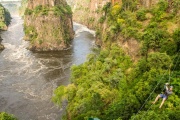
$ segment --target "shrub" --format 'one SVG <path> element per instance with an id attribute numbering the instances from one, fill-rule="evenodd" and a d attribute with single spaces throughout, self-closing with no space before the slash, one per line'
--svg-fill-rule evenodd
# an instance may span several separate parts
<path id="1" fill-rule="evenodd" d="M 137 10 L 137 1 L 135 0 L 122 0 L 123 6 L 122 4 L 122 8 L 124 11 L 128 10 L 133 11 Z"/>
<path id="2" fill-rule="evenodd" d="M 4 112 L 3 112 L 1 113 L 0 114 L 0 120 L 16 120 L 18 119 L 13 116 L 15 115 L 8 114 Z"/>
<path id="3" fill-rule="evenodd" d="M 42 5 L 38 5 L 40 6 L 36 6 L 34 10 L 35 15 L 36 14 L 40 13 L 43 9 Z"/>
<path id="4" fill-rule="evenodd" d="M 111 15 L 114 17 L 117 17 L 115 16 L 119 15 L 121 8 L 122 7 L 118 4 L 114 6 L 113 6 L 111 11 Z"/>
<path id="5" fill-rule="evenodd" d="M 104 5 L 102 9 L 105 13 L 106 15 L 107 13 L 111 7 L 111 2 L 107 2 L 106 5 Z"/>
<path id="6" fill-rule="evenodd" d="M 99 23 L 102 23 L 100 24 L 104 23 L 104 22 L 106 18 L 107 17 L 103 16 L 99 19 Z"/>
<path id="7" fill-rule="evenodd" d="M 172 6 L 173 10 L 173 13 L 176 14 L 177 14 L 179 9 L 180 9 L 180 1 L 178 0 L 173 0 Z"/>
<path id="8" fill-rule="evenodd" d="M 48 8 L 44 8 L 42 11 L 42 15 L 48 15 L 49 9 Z"/>
<path id="9" fill-rule="evenodd" d="M 136 16 L 138 20 L 143 21 L 147 19 L 146 16 L 146 10 L 145 9 L 141 9 L 137 11 Z"/>
<path id="10" fill-rule="evenodd" d="M 168 3 L 167 0 L 160 0 L 158 3 L 159 8 L 157 9 L 160 11 L 166 11 L 168 7 Z"/>
<path id="11" fill-rule="evenodd" d="M 66 12 L 67 14 L 71 15 L 72 14 L 72 10 L 70 6 L 68 5 L 65 6 Z"/>
<path id="12" fill-rule="evenodd" d="M 178 30 L 177 28 L 173 34 L 173 38 L 176 43 L 177 47 L 177 51 L 179 51 L 180 49 L 180 28 L 178 28 Z"/>
<path id="13" fill-rule="evenodd" d="M 158 5 L 152 9 L 152 12 L 154 16 L 152 20 L 154 21 L 161 22 L 166 16 L 166 11 L 168 7 L 168 2 L 165 0 L 160 0 L 158 3 Z"/>
<path id="14" fill-rule="evenodd" d="M 26 8 L 25 13 L 23 14 L 27 15 L 31 15 L 33 12 L 33 10 Z"/>
<path id="15" fill-rule="evenodd" d="M 129 38 L 134 37 L 136 38 L 136 33 L 137 35 L 138 31 L 136 28 L 130 27 L 126 27 L 128 28 L 124 28 L 122 32 L 125 37 L 125 38 Z"/>

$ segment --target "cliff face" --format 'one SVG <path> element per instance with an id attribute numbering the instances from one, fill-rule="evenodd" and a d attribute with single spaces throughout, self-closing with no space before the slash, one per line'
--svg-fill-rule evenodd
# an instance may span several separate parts
<path id="1" fill-rule="evenodd" d="M 81 23 L 93 29 L 97 27 L 98 21 L 101 16 L 100 10 L 101 12 L 101 10 L 108 2 L 114 5 L 118 3 L 118 4 L 122 4 L 125 0 L 87 0 L 82 2 L 81 0 L 77 0 L 71 1 L 73 0 L 67 0 L 68 4 L 69 3 L 73 10 L 73 20 L 79 23 Z M 131 2 L 137 3 L 137 7 L 141 7 L 150 8 L 152 5 L 157 4 L 158 0 L 136 0 Z M 128 3 L 129 4 L 131 1 Z"/>
<path id="2" fill-rule="evenodd" d="M 0 50 L 3 50 L 4 48 L 5 47 L 1 44 L 2 38 L 0 36 Z"/>
<path id="3" fill-rule="evenodd" d="M 0 30 L 7 30 L 7 26 L 10 24 L 11 18 L 9 11 L 6 9 L 0 4 Z"/>
<path id="4" fill-rule="evenodd" d="M 95 29 L 97 25 L 98 21 L 98 18 L 100 18 L 99 10 L 108 2 L 110 2 L 110 0 L 86 0 L 82 2 L 82 0 L 77 0 L 71 1 L 73 0 L 67 0 L 67 1 L 70 5 L 72 7 L 73 13 L 73 21 L 83 24 L 87 26 L 92 29 Z"/>
<path id="5" fill-rule="evenodd" d="M 101 9 L 97 13 L 101 14 L 101 17 L 96 17 L 99 21 L 96 30 L 96 36 L 101 49 L 97 51 L 89 56 L 87 62 L 81 65 L 72 67 L 71 85 L 65 86 L 61 86 L 56 89 L 54 93 L 53 101 L 61 106 L 60 102 L 66 100 L 68 101 L 66 116 L 63 117 L 68 120 L 79 120 L 93 116 L 102 120 L 137 120 L 144 119 L 148 120 L 152 118 L 159 119 L 164 113 L 163 119 L 165 115 L 167 119 L 179 119 L 180 114 L 173 111 L 178 111 L 180 107 L 178 103 L 180 100 L 180 91 L 174 90 L 176 96 L 169 99 L 163 109 L 163 112 L 157 112 L 157 109 L 151 109 L 149 112 L 144 105 L 145 103 L 148 107 L 153 102 L 148 98 L 154 96 L 148 96 L 151 94 L 159 94 L 158 91 L 161 91 L 161 85 L 156 84 L 159 82 L 158 77 L 163 77 L 164 81 L 168 81 L 169 72 L 173 68 L 173 72 L 174 74 L 171 79 L 171 83 L 175 83 L 172 85 L 177 85 L 178 80 L 180 80 L 179 73 L 180 75 L 180 63 L 178 62 L 180 47 L 180 0 L 161 0 L 157 3 L 153 0 L 122 0 L 122 2 L 117 4 L 108 3 Z M 86 13 L 92 7 L 88 7 L 85 11 L 78 11 Z M 157 103 L 155 107 L 160 107 Z M 143 109 L 139 113 L 139 108 Z M 90 16 L 88 13 L 86 19 Z M 86 6 L 82 6 L 83 9 Z M 164 76 L 168 76 L 165 79 Z"/>
<path id="6" fill-rule="evenodd" d="M 160 25 L 158 22 L 168 18 L 170 19 L 174 18 L 174 21 L 170 22 L 162 26 L 167 27 L 168 32 L 172 33 L 177 28 L 178 24 L 178 19 L 175 19 L 179 14 L 178 8 L 179 2 L 178 0 L 160 0 L 162 1 L 156 0 L 87 0 L 83 2 L 79 0 L 71 1 L 69 0 L 69 4 L 72 6 L 74 14 L 73 17 L 74 21 L 87 25 L 88 27 L 96 30 L 96 38 L 97 36 L 96 44 L 102 47 L 105 47 L 113 42 L 115 42 L 125 50 L 134 60 L 138 58 L 141 51 L 142 44 L 146 44 L 139 41 L 142 39 L 144 32 L 148 26 L 152 24 L 152 21 Z M 155 50 L 149 49 L 150 52 Z"/>
<path id="7" fill-rule="evenodd" d="M 0 31 L 3 30 L 7 30 L 8 27 L 6 27 L 10 24 L 11 18 L 10 14 L 7 9 L 5 9 L 0 3 Z M 1 43 L 2 39 L 0 36 L 0 50 L 3 50 L 4 48 L 4 47 Z"/>
<path id="8" fill-rule="evenodd" d="M 19 14 L 20 16 L 24 16 L 24 13 L 27 7 L 27 5 L 28 1 L 26 0 L 22 0 L 21 2 L 21 6 L 19 8 Z"/>
<path id="9" fill-rule="evenodd" d="M 67 4 L 65 0 L 29 0 L 27 6 L 27 8 L 25 12 L 25 20 L 24 24 L 25 34 L 25 39 L 31 41 L 30 49 L 36 51 L 56 51 L 61 50 L 67 48 L 73 38 L 73 34 L 74 34 L 73 30 L 72 15 L 71 9 Z"/>

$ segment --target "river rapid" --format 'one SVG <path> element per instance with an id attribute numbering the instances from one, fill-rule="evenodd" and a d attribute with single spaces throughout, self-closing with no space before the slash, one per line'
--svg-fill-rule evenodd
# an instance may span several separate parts
<path id="1" fill-rule="evenodd" d="M 53 90 L 60 85 L 65 85 L 69 84 L 70 72 L 70 67 L 74 64 L 78 65 L 85 62 L 87 55 L 90 53 L 95 41 L 94 35 L 94 31 L 89 30 L 85 26 L 75 23 L 74 24 L 75 37 L 72 42 L 72 46 L 66 50 L 58 52 L 50 52 L 34 53 L 26 49 L 28 46 L 29 42 L 23 40 L 24 33 L 23 28 L 23 20 L 17 15 L 15 15 L 7 31 L 1 32 L 1 36 L 3 40 L 2 43 L 5 47 L 4 51 L 0 51 L 0 112 L 4 111 L 14 115 L 20 120 L 60 120 L 63 112 L 63 109 L 53 104 L 51 100 L 53 94 Z"/>

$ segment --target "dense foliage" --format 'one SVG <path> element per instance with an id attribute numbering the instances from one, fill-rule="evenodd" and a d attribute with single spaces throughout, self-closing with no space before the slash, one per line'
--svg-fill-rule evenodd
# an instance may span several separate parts
<path id="1" fill-rule="evenodd" d="M 80 120 L 88 119 L 90 117 L 97 117 L 103 120 L 126 120 L 130 119 L 135 120 L 149 120 L 153 119 L 158 120 L 179 120 L 180 112 L 180 61 L 179 47 L 180 45 L 180 28 L 179 24 L 180 18 L 179 14 L 180 6 L 179 0 L 173 0 L 173 4 L 170 5 L 166 0 L 160 0 L 158 4 L 149 9 L 145 8 L 138 8 L 135 0 L 133 2 L 130 0 L 124 0 L 122 5 L 118 4 L 111 6 L 109 3 L 105 5 L 102 11 L 104 12 L 102 18 L 100 18 L 100 26 L 97 30 L 97 38 L 102 40 L 104 47 L 89 56 L 87 62 L 78 66 L 73 66 L 72 69 L 71 84 L 67 86 L 61 86 L 56 89 L 54 93 L 53 101 L 58 104 L 61 105 L 63 101 L 68 101 L 67 112 L 63 119 Z M 135 39 L 141 44 L 140 57 L 135 63 L 117 44 L 118 36 L 123 36 L 124 40 Z M 174 94 L 169 97 L 162 109 L 159 109 L 160 102 L 161 100 L 154 105 L 152 103 L 157 95 L 163 91 L 164 83 L 169 82 L 169 76 L 172 85 L 174 86 Z M 102 29 L 103 24 L 107 24 L 108 27 L 104 33 Z"/>
<path id="2" fill-rule="evenodd" d="M 13 115 L 5 113 L 6 112 L 2 112 L 1 114 L 0 112 L 0 120 L 16 120 L 18 119 L 13 116 Z"/>
<path id="3" fill-rule="evenodd" d="M 11 16 L 8 10 L 1 5 L 3 4 L 0 4 L 0 29 L 3 30 L 10 24 L 11 20 Z"/>
<path id="4" fill-rule="evenodd" d="M 35 7 L 36 8 L 32 10 L 27 8 L 26 9 L 24 14 L 27 15 L 33 15 L 31 14 L 36 15 L 48 15 L 48 14 L 53 12 L 54 15 L 61 16 L 68 14 L 68 15 L 72 15 L 72 13 L 71 9 L 69 5 L 65 5 L 61 4 L 59 5 L 57 5 L 53 7 L 44 6 L 40 5 Z"/>

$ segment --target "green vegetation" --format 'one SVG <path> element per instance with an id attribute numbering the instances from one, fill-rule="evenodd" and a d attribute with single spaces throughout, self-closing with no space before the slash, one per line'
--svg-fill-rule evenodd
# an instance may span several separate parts
<path id="1" fill-rule="evenodd" d="M 159 3 L 153 6 L 150 9 L 144 8 L 137 9 L 137 5 L 138 1 L 134 0 L 123 0 L 123 5 L 118 4 L 111 6 L 109 2 L 102 10 L 102 16 L 99 21 L 99 26 L 96 31 L 97 38 L 103 42 L 103 48 L 96 50 L 94 54 L 89 55 L 87 62 L 78 66 L 72 66 L 71 84 L 67 86 L 59 86 L 54 92 L 53 101 L 61 106 L 63 101 L 68 101 L 68 105 L 66 109 L 66 113 L 63 120 L 69 119 L 72 120 L 86 120 L 91 117 L 96 117 L 102 120 L 129 120 L 127 119 L 136 120 L 149 120 L 153 119 L 158 120 L 179 120 L 180 112 L 180 62 L 179 58 L 180 54 L 180 27 L 179 23 L 180 19 L 179 13 L 180 8 L 180 4 L 179 0 L 173 0 L 173 4 L 169 5 L 168 0 L 160 0 Z M 123 37 L 124 42 L 135 38 L 141 46 L 139 53 L 140 58 L 136 58 L 136 62 L 131 59 L 118 45 L 119 37 Z M 157 95 L 163 91 L 164 84 L 169 81 L 169 71 L 171 71 L 171 75 L 170 77 L 171 83 L 174 87 L 174 94 L 170 96 L 161 109 L 159 109 L 160 102 L 161 100 L 154 105 L 152 103 Z M 106 24 L 106 31 L 103 31 L 103 24 Z M 141 111 L 138 110 L 142 107 Z"/>
<path id="2" fill-rule="evenodd" d="M 11 20 L 12 19 L 10 14 L 8 10 L 6 8 L 5 11 L 5 22 L 7 26 L 10 24 Z"/>
<path id="3" fill-rule="evenodd" d="M 24 14 L 27 15 L 31 15 L 33 12 L 34 11 L 27 8 L 26 9 Z"/>
<path id="4" fill-rule="evenodd" d="M 18 119 L 13 116 L 13 115 L 5 113 L 6 112 L 2 112 L 1 114 L 0 112 L 0 120 L 16 120 Z"/>
<path id="5" fill-rule="evenodd" d="M 60 5 L 52 7 L 44 6 L 40 5 L 35 7 L 36 8 L 32 10 L 27 8 L 26 9 L 24 14 L 27 15 L 40 15 L 38 14 L 43 15 L 47 15 L 51 12 L 55 13 L 54 14 L 54 15 L 61 16 L 68 14 L 68 15 L 72 15 L 72 13 L 71 9 L 69 5 L 65 5 L 61 4 Z"/>
<path id="6" fill-rule="evenodd" d="M 143 21 L 147 19 L 146 16 L 146 10 L 144 9 L 139 9 L 136 14 L 137 19 Z"/>
<path id="7" fill-rule="evenodd" d="M 51 50 L 49 51 L 56 50 L 60 50 L 66 47 L 70 44 L 70 40 L 71 41 L 73 36 L 73 32 L 71 24 L 72 24 L 70 20 L 71 20 L 72 16 L 72 12 L 70 6 L 66 4 L 65 0 L 64 2 L 62 1 L 63 2 L 59 3 L 54 2 L 55 5 L 54 6 L 50 5 L 39 5 L 33 8 L 34 9 L 26 8 L 24 15 L 25 15 L 25 22 L 24 26 L 25 36 L 24 38 L 27 40 L 31 41 L 31 45 L 29 48 L 36 51 L 46 51 Z M 32 22 L 36 19 L 36 23 Z M 46 18 L 43 17 L 47 16 L 46 17 Z"/>
<path id="8" fill-rule="evenodd" d="M 36 38 L 37 38 L 38 34 L 36 30 L 33 26 L 28 26 L 24 25 L 24 31 L 27 36 L 28 34 L 28 40 L 32 41 L 30 42 L 33 43 Z"/>
<path id="9" fill-rule="evenodd" d="M 10 24 L 11 20 L 11 16 L 8 10 L 6 9 L 0 4 L 0 28 L 1 30 L 5 30 L 8 25 Z"/>
<path id="10" fill-rule="evenodd" d="M 55 6 L 53 9 L 55 15 L 60 15 L 60 16 L 65 14 L 72 15 L 71 7 L 68 5 L 57 5 L 59 6 Z"/>

